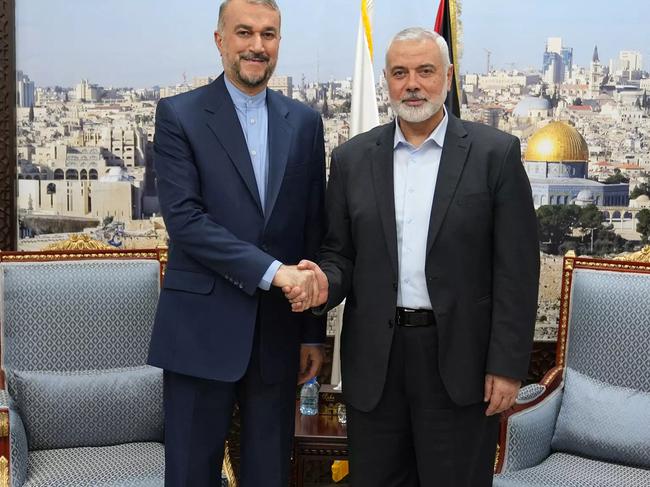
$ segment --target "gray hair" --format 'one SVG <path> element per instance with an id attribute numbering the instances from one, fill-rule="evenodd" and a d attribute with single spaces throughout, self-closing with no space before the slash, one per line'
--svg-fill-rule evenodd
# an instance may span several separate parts
<path id="1" fill-rule="evenodd" d="M 443 67 L 445 71 L 448 69 L 451 63 L 448 44 L 444 38 L 434 31 L 432 30 L 419 27 L 410 27 L 399 32 L 390 40 L 386 53 L 386 57 L 385 64 L 388 65 L 388 52 L 395 42 L 404 41 L 418 41 L 431 40 L 435 42 L 439 48 L 443 63 Z"/>
<path id="2" fill-rule="evenodd" d="M 224 0 L 221 4 L 219 8 L 217 27 L 217 32 L 223 33 L 224 25 L 224 15 L 226 8 L 233 0 Z M 246 0 L 247 3 L 252 4 L 265 6 L 277 12 L 281 16 L 280 10 L 275 0 Z"/>

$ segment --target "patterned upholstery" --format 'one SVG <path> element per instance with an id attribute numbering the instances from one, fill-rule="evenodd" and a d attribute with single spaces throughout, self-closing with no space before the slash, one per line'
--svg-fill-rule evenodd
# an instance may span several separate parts
<path id="1" fill-rule="evenodd" d="M 641 469 L 594 460 L 563 453 L 554 453 L 538 466 L 526 469 L 494 476 L 494 487 L 606 487 L 640 487 L 650 485 L 650 470 Z"/>
<path id="2" fill-rule="evenodd" d="M 109 487 L 164 487 L 164 446 L 160 443 L 131 443 L 109 447 L 60 449 L 29 452 L 29 478 L 23 487 Z"/>
<path id="3" fill-rule="evenodd" d="M 28 451 L 26 435 L 24 426 L 20 416 L 15 408 L 15 403 L 6 390 L 0 390 L 0 408 L 7 408 L 9 412 L 10 440 L 11 476 L 15 485 L 22 485 L 27 474 L 27 459 Z"/>
<path id="4" fill-rule="evenodd" d="M 567 357 L 567 365 L 588 376 L 610 384 L 650 392 L 650 361 L 648 353 L 650 349 L 650 299 L 650 275 L 642 274 L 583 269 L 576 269 L 573 274 Z"/>
<path id="5" fill-rule="evenodd" d="M 161 403 L 161 372 L 147 366 L 147 373 L 154 372 L 154 380 L 133 377 L 133 370 L 143 370 L 160 286 L 159 278 L 160 266 L 157 260 L 117 260 L 89 260 L 0 264 L 0 321 L 2 325 L 2 365 L 6 372 L 10 392 L 18 396 L 10 411 L 11 487 L 162 487 L 164 483 L 164 447 L 162 442 Z M 33 447 L 64 446 L 67 440 L 76 445 L 81 438 L 89 443 L 77 448 L 37 449 Z M 95 446 L 109 441 L 132 441 L 112 446 Z M 130 433 L 131 437 L 108 438 L 118 431 Z M 146 435 L 156 439 L 135 438 L 143 431 L 156 432 Z M 26 432 L 18 412 L 25 413 Z M 1 391 L 0 401 L 7 399 L 6 392 Z M 119 393 L 110 395 L 111 389 L 119 388 Z M 24 394 L 31 395 L 27 404 Z"/>
<path id="6" fill-rule="evenodd" d="M 650 323 L 650 275 L 640 273 L 576 268 L 572 274 L 572 281 L 565 366 L 566 379 L 556 396 L 551 395 L 541 403 L 552 402 L 554 411 L 538 419 L 540 404 L 512 416 L 508 419 L 507 442 L 502 473 L 495 476 L 494 487 L 637 487 L 650 485 L 650 470 L 629 466 L 638 462 L 629 450 L 630 446 L 645 459 L 648 455 L 647 436 L 643 429 L 630 433 L 635 424 L 647 424 L 648 414 L 643 398 L 650 392 Z M 565 402 L 576 409 L 571 416 L 570 428 L 583 427 L 582 432 L 563 437 L 576 445 L 560 445 L 555 438 L 550 446 L 551 436 L 561 422 L 557 415 L 561 405 L 565 409 Z M 623 390 L 626 398 L 634 398 L 641 405 L 633 406 L 631 399 L 614 411 L 589 411 L 589 408 L 603 408 L 602 401 Z M 580 387 L 571 381 L 571 369 L 577 371 L 588 384 L 599 384 L 598 402 L 590 398 L 588 392 L 572 390 Z M 588 440 L 587 436 L 604 448 L 595 448 L 593 442 L 581 449 L 573 447 Z M 603 419 L 595 419 L 594 412 L 610 415 Z M 598 433 L 585 436 L 585 432 L 595 427 Z M 635 419 L 631 418 L 629 408 L 637 408 Z M 589 459 L 569 453 L 567 451 L 587 454 Z M 630 445 L 635 435 L 637 446 Z M 554 451 L 561 446 L 564 452 Z M 575 392 L 575 401 L 570 400 Z M 597 441 L 601 435 L 603 442 Z"/>
<path id="7" fill-rule="evenodd" d="M 511 416 L 508 421 L 508 426 L 505 455 L 502 472 L 506 472 L 523 469 L 537 465 L 551 453 L 551 442 L 557 417 L 562 400 L 562 389 L 557 389 L 541 402 L 532 407 Z"/>
<path id="8" fill-rule="evenodd" d="M 542 395 L 545 391 L 546 387 L 540 384 L 530 384 L 522 388 L 521 388 L 517 396 L 516 403 L 519 404 L 525 404 L 533 401 Z"/>
<path id="9" fill-rule="evenodd" d="M 31 263 L 2 263 L 0 275 L 0 319 L 3 323 L 3 364 L 6 369 L 31 370 L 66 370 L 101 369 L 142 365 L 145 361 L 159 290 L 159 263 L 154 260 L 116 260 Z"/>
<path id="10" fill-rule="evenodd" d="M 19 486 L 23 484 L 27 477 L 28 473 L 28 446 L 26 432 L 20 415 L 12 408 L 10 411 L 10 447 L 11 463 L 10 461 L 11 470 L 12 486 Z"/>
<path id="11" fill-rule="evenodd" d="M 163 431 L 162 370 L 148 366 L 140 367 L 73 372 L 34 372 L 12 371 L 8 376 L 11 394 L 18 406 L 28 433 L 30 449 L 65 448 L 80 446 L 104 446 L 131 442 L 162 441 Z"/>
<path id="12" fill-rule="evenodd" d="M 565 452 L 611 462 L 646 468 L 650 468 L 650 394 L 642 391 L 610 385 L 584 375 L 570 368 L 566 368 L 565 391 L 552 442 L 552 450 Z"/>

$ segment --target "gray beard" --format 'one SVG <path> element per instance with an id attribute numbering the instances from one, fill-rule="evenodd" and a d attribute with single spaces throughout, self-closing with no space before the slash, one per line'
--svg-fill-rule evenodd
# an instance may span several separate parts
<path id="1" fill-rule="evenodd" d="M 251 88 L 256 88 L 260 86 L 265 85 L 271 77 L 275 68 L 275 64 L 269 63 L 266 68 L 264 72 L 259 76 L 255 77 L 247 77 L 241 72 L 239 63 L 233 64 L 233 70 L 238 80 L 243 84 Z"/>
<path id="2" fill-rule="evenodd" d="M 435 115 L 441 107 L 443 103 L 434 103 L 427 99 L 422 106 L 416 107 L 412 107 L 405 104 L 400 100 L 395 100 L 391 99 L 390 103 L 393 111 L 399 118 L 411 123 L 418 123 L 427 120 Z"/>

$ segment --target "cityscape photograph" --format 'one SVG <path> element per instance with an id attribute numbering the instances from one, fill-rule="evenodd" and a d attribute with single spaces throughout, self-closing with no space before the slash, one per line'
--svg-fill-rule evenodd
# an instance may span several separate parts
<path id="1" fill-rule="evenodd" d="M 639 250 L 650 238 L 650 41 L 650 35 L 639 22 L 650 13 L 650 7 L 626 0 L 613 5 L 598 5 L 588 2 L 502 2 L 492 7 L 475 0 L 459 1 L 461 12 L 458 45 L 462 119 L 485 123 L 517 136 L 522 142 L 522 161 L 530 180 L 539 223 L 543 267 L 538 317 L 538 338 L 554 339 L 559 310 L 561 255 L 572 249 L 579 255 L 612 256 Z M 212 36 L 216 22 L 218 1 L 196 0 L 162 8 L 150 0 L 133 5 L 121 0 L 90 6 L 81 1 L 31 1 L 16 4 L 18 202 L 20 250 L 39 250 L 79 232 L 117 248 L 150 248 L 167 243 L 164 221 L 160 218 L 153 161 L 154 117 L 157 101 L 208 84 L 223 70 Z M 268 87 L 319 110 L 325 125 L 326 154 L 350 138 L 350 112 L 358 7 L 356 2 L 286 0 L 280 3 L 283 10 L 281 59 Z M 405 9 L 392 2 L 376 2 L 373 25 L 375 78 L 380 124 L 393 119 L 382 71 L 385 48 L 392 34 L 409 25 L 433 27 L 438 2 L 415 0 Z"/>

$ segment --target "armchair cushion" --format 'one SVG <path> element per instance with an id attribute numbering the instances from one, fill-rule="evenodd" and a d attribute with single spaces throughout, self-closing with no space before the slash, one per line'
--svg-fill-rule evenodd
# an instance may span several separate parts
<path id="1" fill-rule="evenodd" d="M 29 453 L 29 476 L 23 487 L 51 487 L 55 486 L 82 487 L 164 487 L 164 446 L 160 443 L 132 443 L 116 446 L 92 448 L 78 448 L 34 451 Z"/>
<path id="2" fill-rule="evenodd" d="M 625 387 L 614 386 L 589 377 L 568 367 L 566 371 L 564 397 L 562 402 L 552 443 L 553 450 L 572 453 L 605 461 L 650 468 L 650 394 Z"/>
<path id="3" fill-rule="evenodd" d="M 11 394 L 16 402 L 25 425 L 30 450 L 84 446 L 104 446 L 133 442 L 162 441 L 163 435 L 162 370 L 149 366 L 127 368 L 72 372 L 10 371 L 8 378 Z"/>
<path id="4" fill-rule="evenodd" d="M 539 465 L 530 468 L 494 476 L 494 487 L 638 487 L 650 485 L 650 470 L 642 469 L 584 458 L 564 453 L 553 453 Z"/>

